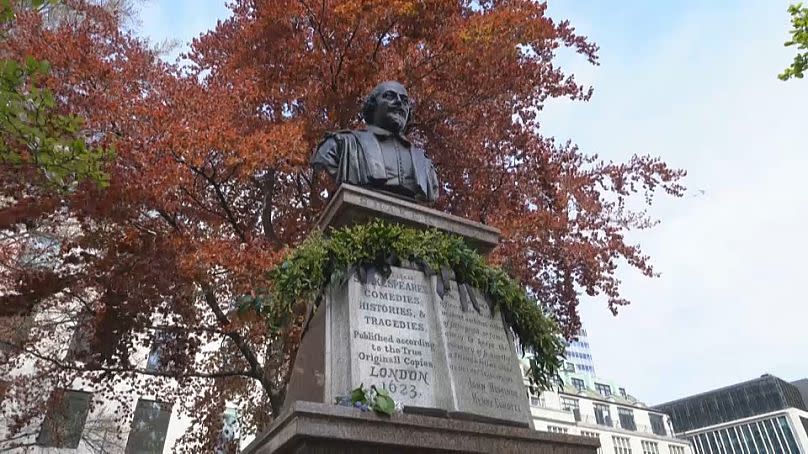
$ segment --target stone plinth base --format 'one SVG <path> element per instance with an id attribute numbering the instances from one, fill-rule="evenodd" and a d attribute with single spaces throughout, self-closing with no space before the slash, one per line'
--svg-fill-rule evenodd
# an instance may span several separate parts
<path id="1" fill-rule="evenodd" d="M 469 246 L 485 256 L 498 244 L 500 233 L 496 228 L 456 216 L 365 188 L 346 184 L 342 184 L 330 200 L 317 223 L 320 229 L 327 232 L 328 228 L 336 228 L 368 222 L 373 219 L 382 219 L 421 229 L 432 228 L 462 237 Z"/>
<path id="2" fill-rule="evenodd" d="M 520 428 L 466 421 L 415 415 L 398 414 L 391 417 L 383 417 L 370 412 L 362 412 L 354 408 L 317 403 L 297 401 L 281 414 L 267 431 L 259 435 L 243 452 L 247 454 L 294 453 L 515 453 L 595 454 L 600 444 L 597 439 L 562 434 L 556 434 Z"/>

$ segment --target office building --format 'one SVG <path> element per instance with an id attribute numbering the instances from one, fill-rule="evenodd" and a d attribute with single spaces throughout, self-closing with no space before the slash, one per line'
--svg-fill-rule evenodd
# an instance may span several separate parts
<path id="1" fill-rule="evenodd" d="M 625 388 L 612 381 L 594 377 L 591 373 L 561 372 L 562 384 L 555 389 L 537 394 L 528 389 L 532 417 L 535 429 L 539 430 L 598 438 L 601 444 L 600 454 L 689 454 L 693 452 L 689 442 L 674 436 L 669 417 L 660 411 L 651 409 L 628 393 Z M 523 369 L 527 371 L 527 363 L 523 363 Z"/>
<path id="2" fill-rule="evenodd" d="M 595 370 L 587 333 L 585 329 L 581 329 L 578 334 L 577 339 L 566 343 L 565 354 L 568 370 L 573 372 L 595 376 Z"/>
<path id="3" fill-rule="evenodd" d="M 655 409 L 669 414 L 676 434 L 691 441 L 696 454 L 758 454 L 808 454 L 808 414 L 804 399 L 805 379 L 792 384 L 768 374 L 755 379 L 655 406 Z"/>
<path id="4" fill-rule="evenodd" d="M 808 409 L 808 379 L 804 378 L 790 383 L 797 388 L 803 398 L 803 402 Z"/>
<path id="5" fill-rule="evenodd" d="M 158 394 L 144 394 L 143 389 L 121 382 L 114 385 L 116 399 L 105 398 L 103 385 L 96 387 L 91 380 L 85 380 L 80 377 L 56 389 L 48 390 L 54 403 L 38 418 L 12 432 L 11 428 L 15 423 L 14 415 L 19 412 L 19 402 L 15 397 L 14 382 L 36 372 L 36 362 L 17 349 L 8 347 L 9 343 L 33 345 L 61 360 L 78 359 L 89 353 L 87 340 L 82 331 L 66 329 L 61 337 L 53 339 L 38 336 L 31 323 L 24 323 L 10 330 L 0 325 L 0 333 L 10 332 L 14 335 L 0 338 L 0 431 L 0 452 L 120 453 L 124 452 L 175 453 L 175 443 L 190 427 L 191 420 L 182 413 L 180 403 L 167 401 Z M 167 336 L 158 330 L 152 337 L 149 348 L 142 345 L 130 353 L 133 366 L 151 372 L 158 372 L 171 365 L 170 360 L 161 355 Z M 222 412 L 222 426 L 218 436 L 218 447 L 212 454 L 223 454 L 237 447 L 244 447 L 253 438 L 247 434 L 239 434 L 237 407 L 231 405 Z M 167 383 L 164 389 L 178 385 Z M 152 376 L 142 380 L 154 380 Z"/>

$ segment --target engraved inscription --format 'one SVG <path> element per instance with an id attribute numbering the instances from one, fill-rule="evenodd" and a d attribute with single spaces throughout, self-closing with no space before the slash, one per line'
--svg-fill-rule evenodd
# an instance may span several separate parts
<path id="1" fill-rule="evenodd" d="M 351 349 L 354 367 L 354 387 L 362 383 L 367 387 L 373 385 L 386 388 L 397 402 L 407 405 L 435 407 L 435 374 L 434 357 L 436 349 L 432 336 L 430 321 L 434 316 L 431 300 L 431 289 L 427 280 L 421 272 L 394 267 L 388 279 L 361 284 L 355 275 L 351 280 Z"/>
<path id="2" fill-rule="evenodd" d="M 457 410 L 500 419 L 526 421 L 528 412 L 523 384 L 512 344 L 506 333 L 500 314 L 497 312 L 492 316 L 481 295 L 476 299 L 481 303 L 481 314 L 472 308 L 465 312 L 461 308 L 456 282 L 451 282 L 451 291 L 435 305 L 446 343 L 446 357 L 453 383 Z"/>

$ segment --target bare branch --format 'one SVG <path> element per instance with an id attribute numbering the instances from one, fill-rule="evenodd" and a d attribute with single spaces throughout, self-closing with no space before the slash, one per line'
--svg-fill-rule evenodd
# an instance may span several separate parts
<path id="1" fill-rule="evenodd" d="M 224 334 L 232 340 L 250 366 L 251 377 L 261 379 L 261 366 L 255 354 L 239 333 L 231 331 Z M 223 326 L 229 325 L 230 321 L 220 307 L 212 289 L 207 283 L 203 283 L 202 288 L 206 302 L 215 315 L 218 322 Z"/>
<path id="2" fill-rule="evenodd" d="M 252 370 L 244 371 L 234 370 L 214 372 L 184 371 L 153 371 L 131 367 L 111 367 L 87 365 L 82 366 L 66 363 L 57 359 L 43 354 L 31 349 L 28 349 L 4 340 L 0 340 L 0 344 L 13 348 L 41 360 L 46 361 L 61 369 L 85 373 L 97 372 L 110 373 L 132 373 L 143 375 L 172 378 L 178 379 L 185 378 L 220 378 L 237 376 L 241 376 L 249 378 L 255 378 L 254 374 Z"/>
<path id="3" fill-rule="evenodd" d="M 263 193 L 263 202 L 262 206 L 261 219 L 264 236 L 271 241 L 277 243 L 278 239 L 275 232 L 272 219 L 273 199 L 275 194 L 276 174 L 276 170 L 270 169 L 260 182 L 260 186 Z"/>

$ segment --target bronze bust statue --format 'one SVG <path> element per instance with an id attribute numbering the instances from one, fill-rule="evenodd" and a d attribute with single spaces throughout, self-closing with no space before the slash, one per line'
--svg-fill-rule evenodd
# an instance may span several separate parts
<path id="1" fill-rule="evenodd" d="M 311 158 L 311 165 L 316 169 L 325 169 L 339 184 L 343 182 L 366 187 L 423 202 L 434 202 L 438 195 L 438 180 L 433 163 L 425 155 L 423 150 L 413 145 L 403 134 L 411 113 L 411 103 L 404 85 L 394 81 L 386 81 L 375 87 L 366 100 L 362 112 L 367 128 L 356 130 L 343 130 L 327 134 Z"/>

